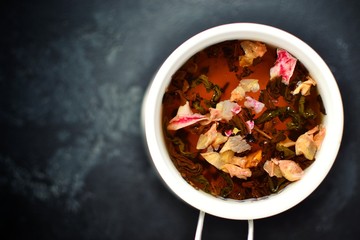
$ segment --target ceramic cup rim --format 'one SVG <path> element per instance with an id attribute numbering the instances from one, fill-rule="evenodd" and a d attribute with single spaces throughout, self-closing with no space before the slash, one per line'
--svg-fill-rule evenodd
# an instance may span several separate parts
<path id="1" fill-rule="evenodd" d="M 146 91 L 143 102 L 141 117 L 143 135 L 150 158 L 161 178 L 173 193 L 190 205 L 209 214 L 223 218 L 240 220 L 264 218 L 278 214 L 292 208 L 311 194 L 325 178 L 334 163 L 340 146 L 343 132 L 343 108 L 341 96 L 336 81 L 329 68 L 321 57 L 307 44 L 293 35 L 280 29 L 266 25 L 254 23 L 232 23 L 211 28 L 195 35 L 176 48 L 160 67 Z M 301 61 L 318 84 L 318 89 L 322 98 L 327 114 L 324 118 L 324 124 L 327 132 L 321 148 L 316 155 L 316 160 L 310 167 L 306 169 L 304 177 L 300 180 L 291 184 L 279 193 L 258 199 L 252 199 L 240 201 L 227 199 L 217 198 L 201 191 L 195 189 L 183 179 L 173 164 L 166 149 L 161 124 L 161 106 L 163 94 L 170 82 L 172 75 L 192 56 L 197 52 L 211 45 L 228 40 L 236 40 L 234 39 L 260 41 L 280 48 L 284 48 Z"/>

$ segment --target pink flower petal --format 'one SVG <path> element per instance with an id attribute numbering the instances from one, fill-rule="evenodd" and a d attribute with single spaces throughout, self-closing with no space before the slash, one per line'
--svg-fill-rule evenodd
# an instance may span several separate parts
<path id="1" fill-rule="evenodd" d="M 245 100 L 244 105 L 246 108 L 250 108 L 254 110 L 256 114 L 257 113 L 258 113 L 262 111 L 265 105 L 262 103 L 248 96 L 246 98 L 246 102 Z"/>
<path id="2" fill-rule="evenodd" d="M 236 103 L 226 100 L 224 101 L 220 102 L 217 104 L 215 110 L 214 108 L 210 108 L 210 119 L 213 121 L 219 121 L 224 120 L 228 121 L 232 119 L 233 116 L 237 114 L 241 111 L 241 107 Z"/>
<path id="3" fill-rule="evenodd" d="M 246 120 L 246 125 L 249 131 L 249 133 L 251 133 L 253 128 L 254 128 L 254 121 L 250 120 L 248 120 L 247 122 Z"/>
<path id="4" fill-rule="evenodd" d="M 174 118 L 170 120 L 168 125 L 167 128 L 169 130 L 177 130 L 191 125 L 196 123 L 207 119 L 207 117 L 203 115 L 196 113 L 192 113 L 188 100 L 184 105 L 179 107 L 177 114 Z"/>
<path id="5" fill-rule="evenodd" d="M 274 66 L 270 69 L 270 79 L 273 79 L 277 77 L 282 77 L 282 82 L 287 85 L 289 84 L 290 79 L 293 74 L 296 65 L 297 59 L 293 57 L 290 53 L 283 49 L 277 49 L 277 59 Z"/>
<path id="6" fill-rule="evenodd" d="M 226 131 L 225 130 L 225 134 L 227 137 L 231 136 L 231 135 L 233 132 L 233 130 L 231 129 Z"/>

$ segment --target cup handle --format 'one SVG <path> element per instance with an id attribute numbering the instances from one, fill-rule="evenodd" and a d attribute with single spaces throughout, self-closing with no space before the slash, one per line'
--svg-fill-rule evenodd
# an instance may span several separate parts
<path id="1" fill-rule="evenodd" d="M 203 226 L 205 216 L 205 212 L 204 212 L 200 210 L 198 220 L 196 231 L 195 238 L 195 240 L 201 240 L 201 238 Z"/>
<path id="2" fill-rule="evenodd" d="M 197 226 L 194 240 L 201 240 L 203 225 L 204 224 L 205 212 L 201 211 L 200 210 L 199 214 Z M 247 240 L 253 240 L 254 232 L 254 221 L 251 219 L 249 219 L 248 222 L 248 235 Z"/>

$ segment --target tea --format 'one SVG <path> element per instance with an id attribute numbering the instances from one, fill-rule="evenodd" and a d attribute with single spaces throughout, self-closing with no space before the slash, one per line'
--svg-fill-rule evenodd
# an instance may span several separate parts
<path id="1" fill-rule="evenodd" d="M 300 62 L 285 50 L 259 42 L 243 40 L 232 40 L 213 45 L 195 54 L 174 74 L 163 99 L 163 124 L 164 136 L 171 159 L 183 178 L 191 185 L 215 196 L 242 200 L 243 199 L 263 197 L 277 192 L 292 182 L 301 179 L 303 172 L 315 159 L 315 155 L 321 144 L 325 131 L 321 124 L 322 116 L 325 112 L 321 102 L 321 98 L 316 88 L 316 81 L 312 79 L 307 70 Z"/>

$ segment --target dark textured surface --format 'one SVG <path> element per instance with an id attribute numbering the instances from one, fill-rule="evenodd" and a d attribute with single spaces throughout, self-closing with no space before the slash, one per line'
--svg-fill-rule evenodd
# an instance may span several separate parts
<path id="1" fill-rule="evenodd" d="M 106 1 L 78 1 L 37 1 L 29 2 L 0 1 L 0 8 L 0 137 L 0 239 L 192 239 L 195 232 L 198 212 L 175 197 L 164 186 L 152 169 L 142 145 L 139 114 L 144 91 L 156 70 L 170 53 L 181 43 L 196 33 L 216 25 L 234 22 L 258 22 L 281 28 L 301 38 L 316 50 L 328 64 L 336 78 L 343 97 L 345 116 L 344 139 L 336 162 L 327 178 L 312 195 L 293 209 L 273 217 L 255 221 L 255 239 L 359 239 L 358 218 L 360 214 L 359 157 L 359 71 L 360 1 L 244 1 L 189 0 L 165 1 L 116 0 Z M 204 224 L 203 239 L 246 239 L 247 222 L 221 219 L 207 215 Z"/>

